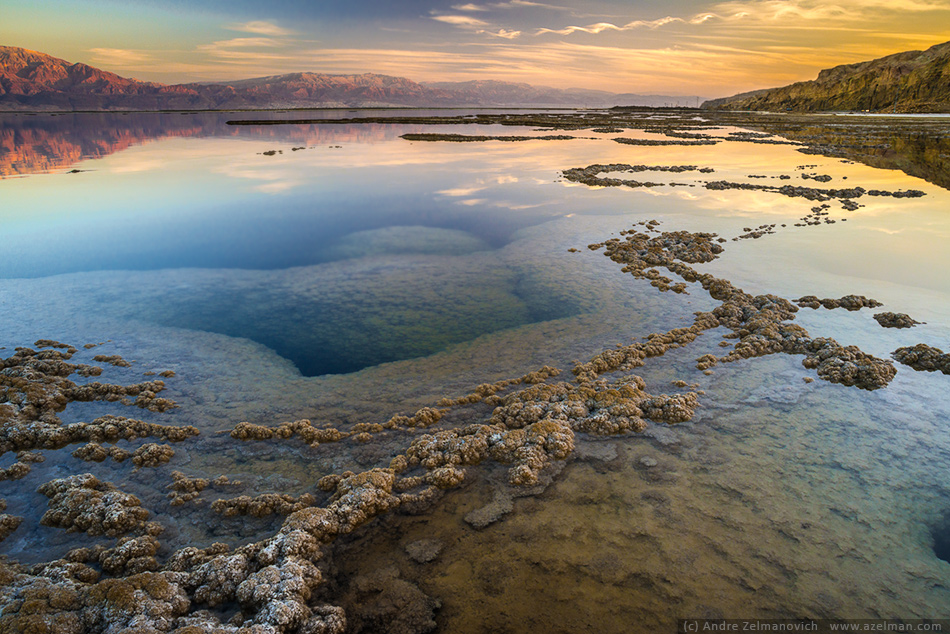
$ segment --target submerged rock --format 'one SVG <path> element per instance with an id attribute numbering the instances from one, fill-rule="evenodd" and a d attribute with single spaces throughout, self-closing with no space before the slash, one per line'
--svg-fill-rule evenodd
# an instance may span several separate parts
<path id="1" fill-rule="evenodd" d="M 406 554 L 414 561 L 421 564 L 428 563 L 436 559 L 443 549 L 443 542 L 437 539 L 422 539 L 407 544 L 405 548 Z"/>

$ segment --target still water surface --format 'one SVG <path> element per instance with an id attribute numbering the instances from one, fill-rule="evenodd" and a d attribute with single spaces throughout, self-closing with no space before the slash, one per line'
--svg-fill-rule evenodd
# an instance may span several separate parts
<path id="1" fill-rule="evenodd" d="M 28 519 L 0 548 L 25 562 L 42 561 L 93 540 L 37 525 L 46 501 L 34 488 L 51 478 L 88 470 L 138 495 L 167 528 L 166 548 L 259 539 L 280 522 L 223 520 L 206 508 L 169 508 L 163 486 L 171 470 L 241 478 L 255 492 L 306 493 L 324 474 L 388 465 L 391 447 L 299 449 L 262 443 L 235 446 L 218 433 L 243 420 L 270 425 L 303 417 L 338 424 L 381 420 L 546 364 L 566 368 L 618 343 L 691 323 L 692 313 L 716 305 L 699 288 L 686 295 L 661 294 L 586 246 L 653 218 L 663 230 L 713 231 L 727 239 L 720 259 L 698 267 L 755 294 L 874 297 L 884 308 L 855 312 L 802 309 L 796 320 L 815 336 L 829 336 L 885 359 L 898 347 L 921 343 L 950 347 L 950 192 L 905 174 L 796 151 L 794 146 L 735 142 L 706 146 L 637 146 L 614 143 L 615 134 L 572 129 L 573 140 L 469 143 L 409 142 L 399 136 L 417 132 L 535 136 L 532 128 L 369 123 L 234 127 L 224 123 L 235 114 L 0 116 L 0 344 L 11 350 L 41 338 L 105 344 L 75 359 L 117 353 L 134 362 L 130 369 L 107 367 L 102 379 L 131 384 L 147 370 L 175 370 L 166 394 L 182 407 L 153 419 L 199 426 L 203 437 L 161 469 L 134 473 L 117 465 L 83 463 L 60 450 L 21 481 L 3 483 L 9 511 Z M 901 366 L 890 387 L 872 392 L 814 381 L 797 356 L 779 355 L 716 367 L 708 376 L 695 368 L 695 358 L 718 349 L 719 334 L 714 332 L 637 370 L 656 394 L 680 378 L 705 390 L 696 419 L 670 428 L 655 423 L 645 434 L 606 440 L 578 438 L 578 451 L 541 496 L 514 500 L 510 516 L 478 532 L 461 518 L 492 500 L 499 476 L 489 466 L 427 515 L 401 519 L 395 531 L 367 531 L 340 569 L 350 577 L 390 566 L 443 604 L 435 619 L 444 631 L 621 631 L 634 619 L 646 629 L 691 616 L 938 618 L 950 614 L 950 564 L 935 556 L 934 541 L 949 530 L 950 402 L 944 397 L 950 378 Z M 764 191 L 705 189 L 706 181 L 817 186 L 802 174 L 829 175 L 829 187 L 924 191 L 920 198 L 862 197 L 860 210 L 827 209 L 835 224 L 794 227 L 817 203 Z M 562 179 L 562 169 L 610 163 L 698 166 L 715 172 L 647 172 L 634 177 L 662 184 L 651 188 L 596 188 Z M 406 543 L 436 538 L 446 545 L 438 559 L 423 566 L 406 559 Z M 907 313 L 926 324 L 907 330 L 882 329 L 871 317 L 880 310 Z M 103 405 L 71 404 L 65 422 L 100 415 Z M 763 224 L 777 224 L 776 233 L 756 239 L 729 240 Z M 620 136 L 659 139 L 659 134 L 627 130 Z"/>

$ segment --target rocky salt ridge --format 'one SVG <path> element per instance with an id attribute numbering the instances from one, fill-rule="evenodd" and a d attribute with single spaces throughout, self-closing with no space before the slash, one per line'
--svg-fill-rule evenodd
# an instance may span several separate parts
<path id="1" fill-rule="evenodd" d="M 346 629 L 346 613 L 328 602 L 327 545 L 381 515 L 401 508 L 421 512 L 439 500 L 442 491 L 464 484 L 468 470 L 488 460 L 509 465 L 508 483 L 522 487 L 535 485 L 549 465 L 568 458 L 585 435 L 611 435 L 643 432 L 651 421 L 670 425 L 689 420 L 701 402 L 701 391 L 653 395 L 633 370 L 715 328 L 727 328 L 723 343 L 734 348 L 722 357 L 708 354 L 697 359 L 697 368 L 707 371 L 717 364 L 777 353 L 804 354 L 803 365 L 825 380 L 870 390 L 884 387 L 896 373 L 893 364 L 827 338 L 815 338 L 792 322 L 798 307 L 788 300 L 771 295 L 751 296 L 726 281 L 690 267 L 716 259 L 724 249 L 715 233 L 661 232 L 656 221 L 643 222 L 620 237 L 589 245 L 662 292 L 704 291 L 721 304 L 712 310 L 696 313 L 694 323 L 600 353 L 573 368 L 571 380 L 557 380 L 560 371 L 547 367 L 521 377 L 479 386 L 470 393 L 379 423 L 360 423 L 345 431 L 301 420 L 270 427 L 240 423 L 230 433 L 235 441 L 275 442 L 295 439 L 310 444 L 342 442 L 369 443 L 382 431 L 432 429 L 413 439 L 387 467 L 325 476 L 318 486 L 330 496 L 324 506 L 316 506 L 316 495 L 239 497 L 215 501 L 211 509 L 225 515 L 288 513 L 276 535 L 233 549 L 225 544 L 178 550 L 162 563 L 158 559 L 162 528 L 136 498 L 86 473 L 50 481 L 39 489 L 51 499 L 45 524 L 116 538 L 114 547 L 76 548 L 60 560 L 26 569 L 8 561 L 0 566 L 0 631 L 94 632 L 143 630 L 178 633 L 211 632 L 242 634 L 341 633 Z M 157 398 L 160 381 L 132 386 L 75 385 L 67 377 L 74 373 L 94 375 L 96 368 L 66 362 L 77 349 L 43 340 L 40 352 L 22 348 L 2 364 L 4 451 L 57 448 L 74 443 L 100 443 L 151 435 L 177 443 L 195 434 L 188 428 L 173 428 L 110 417 L 91 425 L 62 425 L 56 415 L 73 400 L 123 400 L 160 411 L 174 405 Z M 453 426 L 444 422 L 451 411 L 481 404 L 495 407 L 485 422 Z M 172 495 L 193 498 L 213 482 L 175 473 Z M 401 583 L 397 576 L 362 581 L 365 591 Z M 819 300 L 818 305 L 865 307 L 870 300 Z M 227 622 L 221 622 L 215 607 L 236 604 L 240 610 Z M 16 530 L 16 520 L 2 515 L 3 530 Z M 425 631 L 432 623 L 422 614 L 414 631 Z M 219 477 L 213 486 L 232 484 Z M 422 601 L 430 612 L 437 603 Z M 145 453 L 168 454 L 151 447 Z"/>

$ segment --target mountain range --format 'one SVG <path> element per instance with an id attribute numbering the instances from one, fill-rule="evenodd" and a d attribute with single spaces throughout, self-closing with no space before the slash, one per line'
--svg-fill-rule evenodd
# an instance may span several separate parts
<path id="1" fill-rule="evenodd" d="M 807 112 L 825 111 L 917 112 L 950 112 L 950 41 L 922 51 L 908 51 L 865 62 L 838 66 L 821 71 L 815 80 L 795 83 L 784 87 L 754 91 L 705 102 L 701 107 L 710 109 Z"/>
<path id="2" fill-rule="evenodd" d="M 0 110 L 63 110 L 67 111 L 106 110 L 188 110 L 333 107 L 443 107 L 488 106 L 567 107 L 571 106 L 604 107 L 621 105 L 642 106 L 697 106 L 702 99 L 695 96 L 642 95 L 579 89 L 560 89 L 497 81 L 418 83 L 406 78 L 369 73 L 354 74 L 296 73 L 221 83 L 196 83 L 169 85 L 133 80 L 81 63 L 72 63 L 46 54 L 15 47 L 0 46 Z"/>

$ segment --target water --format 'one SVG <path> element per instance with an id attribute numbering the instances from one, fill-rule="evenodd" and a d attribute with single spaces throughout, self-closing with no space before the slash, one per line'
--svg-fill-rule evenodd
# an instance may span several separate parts
<path id="1" fill-rule="evenodd" d="M 327 474 L 387 465 L 414 438 L 391 433 L 367 444 L 237 443 L 224 433 L 241 421 L 270 425 L 303 418 L 342 427 L 381 421 L 549 364 L 566 370 L 602 350 L 691 322 L 693 312 L 717 305 L 694 284 L 687 296 L 658 292 L 587 246 L 654 218 L 663 230 L 715 231 L 728 240 L 719 260 L 694 266 L 756 294 L 874 297 L 885 306 L 856 312 L 802 309 L 795 320 L 814 336 L 829 336 L 885 359 L 897 348 L 922 342 L 947 350 L 950 320 L 949 192 L 898 171 L 796 152 L 796 146 L 726 142 L 708 146 L 637 146 L 614 143 L 613 136 L 665 140 L 659 132 L 568 130 L 573 140 L 469 143 L 409 142 L 398 137 L 408 132 L 542 136 L 530 126 L 378 124 L 226 126 L 233 114 L 1 116 L 0 244 L 0 344 L 8 350 L 48 337 L 81 346 L 74 360 L 120 353 L 132 367 L 106 367 L 100 380 L 129 385 L 149 371 L 174 370 L 164 393 L 181 407 L 164 414 L 134 411 L 119 404 L 74 403 L 61 415 L 66 423 L 114 413 L 200 428 L 200 438 L 179 444 L 168 466 L 132 471 L 128 463 L 87 463 L 51 450 L 25 479 L 2 483 L 9 513 L 26 518 L 0 550 L 29 563 L 60 557 L 70 547 L 107 541 L 38 525 L 48 500 L 34 490 L 50 478 L 89 471 L 138 496 L 166 530 L 160 559 L 182 545 L 244 544 L 274 533 L 281 519 L 222 518 L 207 503 L 241 493 L 308 493 Z M 505 466 L 472 467 L 468 482 L 421 515 L 391 515 L 337 543 L 340 591 L 327 598 L 372 631 L 361 587 L 402 588 L 422 613 L 432 608 L 391 576 L 442 603 L 434 618 L 441 631 L 628 631 L 631 621 L 653 629 L 690 616 L 936 618 L 950 607 L 950 566 L 945 559 L 950 406 L 944 397 L 948 377 L 901 367 L 889 387 L 871 392 L 815 380 L 798 356 L 775 355 L 697 370 L 696 357 L 719 352 L 720 328 L 637 369 L 652 393 L 675 392 L 678 378 L 704 391 L 694 420 L 669 427 L 656 422 L 644 434 L 598 439 L 578 434 L 576 451 L 545 489 L 524 497 L 504 484 Z M 716 180 L 754 184 L 924 191 L 923 198 L 861 197 L 856 211 L 831 200 L 826 225 L 794 227 L 818 203 L 767 191 L 709 190 L 703 184 Z M 651 171 L 610 175 L 663 183 L 652 188 L 597 188 L 564 180 L 560 170 L 609 163 L 710 167 L 714 173 Z M 208 489 L 204 503 L 171 507 L 166 496 L 171 471 L 243 481 L 241 487 Z M 478 531 L 463 519 L 501 495 L 516 495 L 505 518 Z M 871 317 L 879 309 L 907 313 L 926 324 L 907 330 L 882 329 Z M 443 549 L 424 564 L 406 555 L 409 543 L 437 539 Z M 485 421 L 490 407 L 458 412 L 458 423 Z M 776 234 L 734 241 L 748 229 L 774 223 Z M 803 174 L 829 175 L 828 184 L 803 178 Z M 736 127 L 702 131 L 724 137 Z"/>

